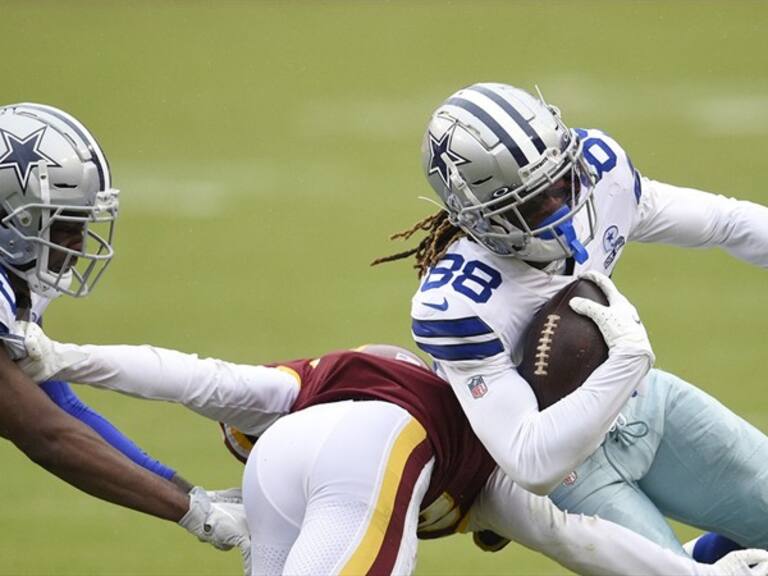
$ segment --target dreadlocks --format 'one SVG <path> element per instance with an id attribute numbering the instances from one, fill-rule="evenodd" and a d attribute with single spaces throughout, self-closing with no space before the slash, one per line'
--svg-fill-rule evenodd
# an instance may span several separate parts
<path id="1" fill-rule="evenodd" d="M 464 234 L 459 228 L 450 223 L 447 211 L 441 210 L 416 223 L 409 229 L 397 233 L 391 236 L 391 240 L 400 239 L 407 240 L 415 233 L 419 231 L 428 232 L 415 248 L 376 259 L 372 262 L 371 266 L 402 259 L 415 255 L 416 262 L 413 267 L 417 270 L 420 277 L 426 273 L 427 269 L 437 263 L 444 254 L 449 245 Z"/>

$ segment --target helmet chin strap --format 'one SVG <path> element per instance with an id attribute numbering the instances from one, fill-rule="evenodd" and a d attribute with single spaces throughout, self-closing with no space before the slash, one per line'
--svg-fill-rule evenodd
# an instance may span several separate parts
<path id="1" fill-rule="evenodd" d="M 39 296 L 52 300 L 61 296 L 63 292 L 49 284 L 43 283 L 34 268 L 24 274 L 24 278 L 27 282 L 31 291 Z M 72 276 L 71 271 L 63 275 L 61 279 L 55 285 L 65 290 L 71 285 Z M 50 277 L 55 279 L 56 277 L 49 274 Z"/>
<path id="2" fill-rule="evenodd" d="M 578 239 L 573 224 L 572 217 L 553 227 L 557 236 L 563 237 L 576 262 L 583 263 L 588 259 L 589 255 L 585 247 Z M 547 226 L 561 219 L 571 211 L 569 206 L 563 206 L 540 223 L 537 227 Z M 538 236 L 545 240 L 551 240 L 555 239 L 555 235 L 549 231 L 545 231 Z"/>

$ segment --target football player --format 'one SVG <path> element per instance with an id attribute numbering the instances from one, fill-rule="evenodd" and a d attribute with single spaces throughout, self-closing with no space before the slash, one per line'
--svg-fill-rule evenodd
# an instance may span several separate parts
<path id="1" fill-rule="evenodd" d="M 412 332 L 417 345 L 433 359 L 437 373 L 450 383 L 479 439 L 504 471 L 524 488 L 550 496 L 561 509 L 600 516 L 618 522 L 682 554 L 683 550 L 664 516 L 707 530 L 716 530 L 742 546 L 768 547 L 768 438 L 699 389 L 664 371 L 652 370 L 645 378 L 625 364 L 627 384 L 599 391 L 582 388 L 541 412 L 530 388 L 516 370 L 521 358 L 521 335 L 537 309 L 576 276 L 591 271 L 611 275 L 629 241 L 656 242 L 694 248 L 718 247 L 751 264 L 768 268 L 768 207 L 652 180 L 637 172 L 624 148 L 599 129 L 567 129 L 558 109 L 518 88 L 498 83 L 479 83 L 455 92 L 434 111 L 424 137 L 422 153 L 424 173 L 442 203 L 439 211 L 398 236 L 407 238 L 419 230 L 427 232 L 416 248 L 374 263 L 413 256 L 422 281 L 412 300 Z M 637 343 L 611 348 L 611 357 L 626 355 Z"/>
<path id="2" fill-rule="evenodd" d="M 200 538 L 224 549 L 247 543 L 247 532 L 235 506 L 212 503 L 208 494 L 199 488 L 192 489 L 171 470 L 148 456 L 104 419 L 79 401 L 65 382 L 46 382 L 39 387 L 12 362 L 25 351 L 17 336 L 17 318 L 39 321 L 50 300 L 59 295 L 86 296 L 93 288 L 113 256 L 113 229 L 118 210 L 118 193 L 111 185 L 110 169 L 103 151 L 88 130 L 73 117 L 53 107 L 34 104 L 19 104 L 0 108 L 0 341 L 0 434 L 21 449 L 30 459 L 71 484 L 95 496 L 162 518 L 175 521 Z"/>
<path id="3" fill-rule="evenodd" d="M 492 531 L 544 553 L 576 572 L 594 574 L 645 574 L 768 575 L 768 552 L 760 550 L 739 551 L 712 566 L 698 564 L 618 525 L 603 520 L 559 512 L 548 499 L 522 490 L 498 467 L 473 432 L 452 390 L 418 358 L 404 349 L 381 345 L 266 366 L 239 365 L 148 346 L 80 346 L 51 342 L 36 325 L 29 325 L 25 331 L 29 356 L 19 363 L 35 379 L 62 377 L 135 396 L 181 403 L 198 413 L 223 423 L 226 446 L 246 464 L 242 492 L 251 533 L 253 574 L 409 574 L 414 569 L 417 539 L 438 537 L 458 531 Z M 596 313 L 608 319 L 600 325 L 620 325 L 633 316 L 635 310 L 619 298 Z M 642 332 L 642 327 L 631 321 L 631 330 Z"/>

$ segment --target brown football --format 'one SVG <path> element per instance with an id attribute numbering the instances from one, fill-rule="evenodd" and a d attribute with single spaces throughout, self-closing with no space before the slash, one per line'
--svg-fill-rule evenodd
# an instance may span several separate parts
<path id="1" fill-rule="evenodd" d="M 562 289 L 545 304 L 536 314 L 526 330 L 523 342 L 523 360 L 517 370 L 530 385 L 536 396 L 541 411 L 578 388 L 608 356 L 608 348 L 597 326 L 590 318 L 581 315 L 570 309 L 569 302 L 573 297 L 583 297 L 607 305 L 607 300 L 601 289 L 590 280 L 578 279 Z"/>

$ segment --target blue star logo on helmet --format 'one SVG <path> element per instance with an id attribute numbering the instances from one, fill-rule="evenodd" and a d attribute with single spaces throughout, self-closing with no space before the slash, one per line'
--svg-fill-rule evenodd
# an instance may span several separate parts
<path id="1" fill-rule="evenodd" d="M 429 163 L 428 175 L 438 173 L 445 186 L 449 188 L 449 166 L 446 161 L 446 157 L 456 166 L 463 164 L 469 163 L 468 159 L 464 158 L 450 149 L 450 144 L 452 139 L 455 126 L 448 130 L 438 139 L 434 136 L 430 130 L 429 135 L 430 156 Z"/>
<path id="2" fill-rule="evenodd" d="M 45 161 L 48 166 L 61 167 L 54 160 L 39 150 L 40 143 L 47 127 L 45 126 L 23 138 L 5 130 L 0 129 L 7 151 L 0 159 L 0 169 L 13 169 L 15 173 L 22 191 L 26 191 L 31 171 L 40 160 Z"/>

